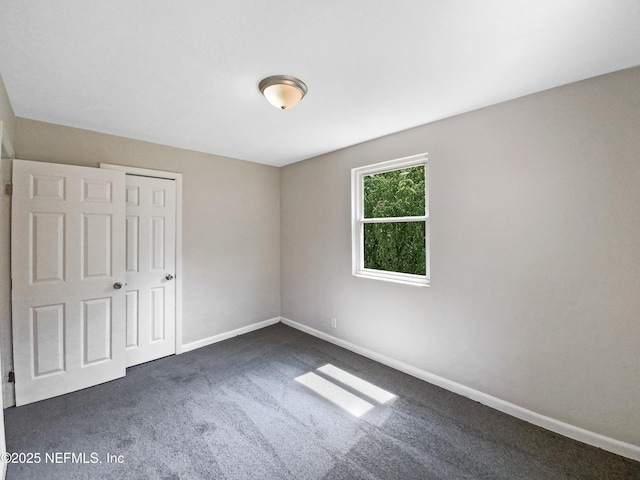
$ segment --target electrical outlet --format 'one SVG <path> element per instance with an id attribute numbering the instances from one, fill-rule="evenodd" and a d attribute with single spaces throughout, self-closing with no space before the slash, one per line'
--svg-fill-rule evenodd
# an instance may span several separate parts
<path id="1" fill-rule="evenodd" d="M 332 317 L 331 320 L 331 327 L 333 328 L 337 328 L 337 319 L 336 317 Z"/>

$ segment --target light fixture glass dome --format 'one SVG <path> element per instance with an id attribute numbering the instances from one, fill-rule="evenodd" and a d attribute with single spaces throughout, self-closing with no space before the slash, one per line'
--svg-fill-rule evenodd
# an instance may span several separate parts
<path id="1" fill-rule="evenodd" d="M 307 86 L 300 80 L 294 77 L 283 75 L 278 75 L 264 78 L 259 85 L 259 89 L 270 103 L 276 107 L 282 109 L 287 109 L 292 108 L 297 105 L 307 92 Z"/>

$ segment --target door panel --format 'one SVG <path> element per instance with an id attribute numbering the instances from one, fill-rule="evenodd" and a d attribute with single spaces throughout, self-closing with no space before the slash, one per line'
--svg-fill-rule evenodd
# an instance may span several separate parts
<path id="1" fill-rule="evenodd" d="M 31 242 L 32 247 L 29 251 L 30 262 L 32 266 L 31 284 L 54 281 L 64 281 L 64 263 L 65 215 L 62 213 L 30 213 L 32 237 Z"/>
<path id="2" fill-rule="evenodd" d="M 111 243 L 111 226 L 112 216 L 107 214 L 86 214 L 82 216 L 83 237 L 82 235 L 83 267 L 83 278 L 96 277 L 107 277 L 111 276 L 111 254 L 113 247 Z"/>
<path id="3" fill-rule="evenodd" d="M 160 341 L 165 339 L 164 331 L 165 323 L 165 302 L 164 287 L 159 287 L 150 289 L 151 299 L 151 319 L 152 330 L 151 341 L 153 342 Z"/>
<path id="4" fill-rule="evenodd" d="M 126 291 L 126 309 L 127 337 L 126 347 L 138 347 L 139 343 L 138 338 L 139 320 L 138 291 Z"/>
<path id="5" fill-rule="evenodd" d="M 150 269 L 156 271 L 165 269 L 165 238 L 164 217 L 151 217 L 151 264 Z"/>
<path id="6" fill-rule="evenodd" d="M 64 304 L 43 306 L 31 308 L 31 314 L 33 333 L 33 342 L 34 376 L 39 377 L 48 374 L 64 371 L 64 339 L 65 335 L 64 320 Z"/>
<path id="7" fill-rule="evenodd" d="M 83 323 L 84 341 L 83 345 L 84 349 L 84 365 L 86 365 L 111 359 L 111 322 L 112 318 L 111 311 L 111 297 L 83 301 Z"/>
<path id="8" fill-rule="evenodd" d="M 139 236 L 138 217 L 132 216 L 127 216 L 126 223 L 126 268 L 127 272 L 137 272 L 139 263 Z"/>
<path id="9" fill-rule="evenodd" d="M 175 353 L 175 280 L 175 244 L 176 202 L 175 181 L 171 180 L 127 175 L 126 181 L 127 201 L 126 213 L 127 217 L 127 307 L 126 311 L 127 335 L 126 340 L 127 350 L 127 366 L 131 366 Z"/>
<path id="10" fill-rule="evenodd" d="M 125 185 L 123 172 L 83 167 L 17 160 L 13 163 L 12 234 L 12 253 L 14 368 L 16 376 L 16 404 L 21 405 L 84 388 L 123 376 L 125 372 L 125 290 L 114 290 L 114 283 L 125 280 Z"/>
<path id="11" fill-rule="evenodd" d="M 65 200 L 65 178 L 60 176 L 48 175 L 34 173 L 31 175 L 30 190 L 30 199 L 61 200 Z"/>

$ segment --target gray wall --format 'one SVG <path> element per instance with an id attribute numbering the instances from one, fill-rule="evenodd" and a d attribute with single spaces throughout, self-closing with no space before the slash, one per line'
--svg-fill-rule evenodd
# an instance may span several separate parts
<path id="1" fill-rule="evenodd" d="M 282 276 L 282 313 L 285 317 L 530 410 L 631 444 L 640 445 L 640 374 L 640 67 L 576 83 L 409 130 L 281 168 Z M 430 161 L 431 287 L 414 287 L 351 276 L 350 168 L 428 151 Z M 337 329 L 330 328 L 330 316 L 337 316 Z"/>
<path id="2" fill-rule="evenodd" d="M 102 162 L 183 173 L 183 343 L 189 343 L 278 316 L 280 312 L 280 221 L 279 170 L 274 167 L 189 151 L 67 127 L 18 118 L 16 124 L 15 150 L 17 158 L 96 167 Z"/>
<path id="3" fill-rule="evenodd" d="M 0 122 L 3 122 L 3 134 L 6 135 L 12 145 L 15 132 L 15 116 L 2 78 L 0 75 Z"/>

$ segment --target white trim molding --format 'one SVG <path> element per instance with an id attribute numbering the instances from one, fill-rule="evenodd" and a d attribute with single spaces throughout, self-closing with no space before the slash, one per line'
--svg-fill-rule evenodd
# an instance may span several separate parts
<path id="1" fill-rule="evenodd" d="M 182 307 L 183 285 L 182 279 L 183 273 L 182 250 L 182 173 L 155 170 L 104 163 L 100 163 L 100 168 L 123 171 L 127 174 L 150 177 L 176 180 L 176 269 L 175 273 L 176 289 L 175 317 L 176 321 L 175 344 L 175 353 L 179 354 L 183 352 L 183 326 Z"/>
<path id="2" fill-rule="evenodd" d="M 640 446 L 624 442 L 581 428 L 535 412 L 466 386 L 431 373 L 408 364 L 336 337 L 281 316 L 282 323 L 383 364 L 407 374 L 478 402 L 502 412 L 530 423 L 570 438 L 640 462 Z"/>
<path id="3" fill-rule="evenodd" d="M 183 353 L 207 346 L 225 340 L 263 328 L 273 325 L 281 322 L 281 317 L 275 317 L 270 319 L 254 323 L 231 331 L 218 334 L 214 336 L 191 342 L 182 346 L 182 351 Z"/>

